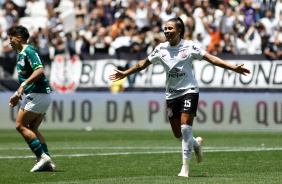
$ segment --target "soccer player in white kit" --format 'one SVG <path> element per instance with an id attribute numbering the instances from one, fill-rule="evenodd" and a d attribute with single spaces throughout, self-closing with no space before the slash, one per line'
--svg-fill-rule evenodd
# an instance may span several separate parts
<path id="1" fill-rule="evenodd" d="M 164 29 L 164 33 L 166 37 L 167 41 L 158 45 L 152 53 L 145 59 L 139 62 L 133 67 L 125 71 L 115 70 L 117 72 L 109 76 L 109 79 L 113 81 L 117 81 L 146 68 L 150 65 L 159 62 L 164 66 L 166 73 L 166 94 L 167 110 L 172 130 L 176 138 L 182 140 L 182 155 L 183 165 L 181 171 L 178 175 L 180 177 L 189 177 L 189 164 L 191 157 L 193 147 L 197 162 L 201 162 L 203 158 L 203 154 L 201 148 L 203 141 L 201 137 L 194 138 L 192 131 L 193 120 L 196 114 L 199 96 L 199 88 L 192 72 L 192 61 L 196 59 L 200 60 L 204 59 L 214 65 L 237 72 L 237 73 L 245 75 L 251 72 L 247 69 L 242 66 L 244 65 L 235 66 L 226 62 L 219 58 L 208 53 L 199 47 L 192 41 L 183 40 L 184 30 L 184 24 L 180 18 L 172 18 L 166 22 Z"/>

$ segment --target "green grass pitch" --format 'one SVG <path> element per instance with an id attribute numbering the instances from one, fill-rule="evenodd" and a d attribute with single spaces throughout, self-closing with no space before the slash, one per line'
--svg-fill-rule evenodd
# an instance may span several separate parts
<path id="1" fill-rule="evenodd" d="M 201 136 L 204 140 L 203 150 L 204 152 L 204 159 L 202 163 L 196 163 L 194 156 L 194 152 L 190 165 L 190 178 L 180 178 L 176 176 L 180 171 L 182 162 L 181 153 L 181 142 L 174 138 L 171 131 L 108 131 L 104 130 L 100 131 L 66 130 L 42 130 L 42 134 L 45 136 L 51 156 L 57 167 L 54 172 L 47 172 L 29 173 L 30 169 L 35 165 L 35 157 L 28 147 L 21 135 L 15 130 L 0 130 L 0 184 L 39 183 L 51 183 L 68 184 L 73 183 L 86 184 L 99 183 L 112 184 L 116 183 L 125 184 L 141 184 L 166 183 L 170 184 L 175 183 L 217 184 L 226 183 L 230 184 L 235 183 L 248 183 L 259 184 L 282 183 L 282 145 L 281 132 L 240 132 L 208 131 L 194 131 L 194 137 Z"/>

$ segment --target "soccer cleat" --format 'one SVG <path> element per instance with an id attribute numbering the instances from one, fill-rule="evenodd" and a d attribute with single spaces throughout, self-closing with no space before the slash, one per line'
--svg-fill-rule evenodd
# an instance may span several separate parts
<path id="1" fill-rule="evenodd" d="M 201 162 L 203 159 L 203 154 L 202 149 L 203 139 L 200 137 L 198 137 L 194 140 L 197 141 L 199 146 L 196 148 L 194 148 L 195 155 L 197 162 Z"/>
<path id="2" fill-rule="evenodd" d="M 183 165 L 181 171 L 178 175 L 178 177 L 189 177 L 189 165 Z"/>
<path id="3" fill-rule="evenodd" d="M 51 163 L 51 158 L 47 155 L 44 153 L 43 153 L 40 158 L 38 158 L 36 163 L 34 167 L 29 171 L 31 172 L 35 172 L 42 171 L 45 166 L 49 163 Z"/>
<path id="4" fill-rule="evenodd" d="M 56 167 L 54 162 L 51 160 L 51 162 L 45 165 L 45 167 L 41 170 L 44 171 L 54 171 Z"/>

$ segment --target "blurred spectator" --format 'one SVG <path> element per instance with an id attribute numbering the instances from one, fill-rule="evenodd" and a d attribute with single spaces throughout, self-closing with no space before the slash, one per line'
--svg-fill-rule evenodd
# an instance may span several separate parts
<path id="1" fill-rule="evenodd" d="M 38 32 L 34 31 L 31 33 L 30 34 L 29 41 L 28 41 L 30 45 L 31 45 L 38 50 L 39 49 L 38 36 Z"/>
<path id="2" fill-rule="evenodd" d="M 210 30 L 208 30 L 211 40 L 211 41 L 207 48 L 207 51 L 210 52 L 214 51 L 215 47 L 214 49 L 215 45 L 218 45 L 218 48 L 220 43 L 221 38 L 221 34 L 219 30 L 218 29 L 216 24 L 212 23 L 208 29 Z"/>
<path id="3" fill-rule="evenodd" d="M 47 34 L 50 32 L 47 27 L 46 29 L 39 28 L 38 33 L 38 50 L 40 57 L 41 60 L 44 66 L 46 66 L 46 70 L 45 71 L 47 76 L 49 76 L 49 74 L 51 63 L 49 50 L 50 46 L 51 39 L 49 35 Z"/>
<path id="4" fill-rule="evenodd" d="M 18 53 L 12 50 L 12 47 L 10 45 L 10 41 L 8 37 L 4 37 L 6 38 L 3 38 L 3 47 L 2 49 L 3 53 L 2 58 L 3 56 L 3 62 L 1 64 L 6 72 L 10 75 L 13 75 L 15 67 L 17 63 L 17 59 Z M 3 36 L 2 33 L 1 36 Z"/>
<path id="5" fill-rule="evenodd" d="M 67 0 L 76 4 L 73 8 L 75 13 L 71 15 L 76 21 L 63 23 L 62 19 L 67 20 L 64 13 L 65 9 L 59 6 L 63 0 L 46 0 L 45 3 L 48 14 L 48 24 L 49 30 L 42 29 L 33 30 L 43 26 L 33 25 L 33 22 L 28 22 L 31 32 L 29 43 L 39 50 L 39 52 L 44 63 L 48 63 L 47 59 L 48 51 L 51 58 L 55 54 L 63 53 L 78 54 L 87 54 L 100 53 L 115 53 L 109 51 L 114 47 L 119 52 L 124 50 L 136 53 L 143 52 L 150 53 L 155 46 L 166 40 L 163 34 L 163 29 L 164 23 L 169 19 L 178 16 L 182 18 L 185 28 L 184 39 L 193 40 L 203 48 L 214 54 L 224 53 L 235 54 L 264 54 L 274 50 L 279 58 L 278 53 L 281 49 L 282 31 L 281 33 L 282 21 L 282 0 L 194 0 L 174 0 L 170 1 L 166 0 L 92 0 L 77 0 L 79 1 Z M 28 13 L 24 15 L 25 3 L 36 2 L 39 0 L 0 0 L 0 4 L 2 7 L 2 17 L 0 17 L 0 26 L 2 26 L 4 38 L 6 29 L 15 24 L 24 16 L 30 16 Z M 2 51 L 4 55 L 9 55 L 9 49 L 3 40 Z M 67 26 L 63 24 L 76 24 L 76 29 L 64 32 Z M 261 41 L 267 37 L 270 39 L 265 44 Z M 21 24 L 25 24 L 24 20 Z"/>
<path id="6" fill-rule="evenodd" d="M 112 41 L 112 37 L 108 36 L 108 33 L 106 29 L 107 28 L 101 27 L 98 31 L 96 35 L 95 36 L 91 38 L 90 43 L 92 45 L 94 45 L 95 53 L 108 53 L 110 45 L 113 40 Z"/>
<path id="7" fill-rule="evenodd" d="M 267 59 L 272 60 L 276 59 L 277 58 L 275 50 L 276 51 L 277 51 L 274 46 L 274 43 L 270 43 L 268 42 L 269 36 L 265 35 L 261 37 L 261 41 L 262 45 L 261 46 L 262 52 L 265 56 Z"/>
<path id="8" fill-rule="evenodd" d="M 116 2 L 113 0 L 107 0 L 107 2 L 105 6 L 104 5 L 104 10 L 103 25 L 106 27 L 113 24 L 114 22 L 114 15 L 116 11 Z"/>
<path id="9" fill-rule="evenodd" d="M 118 35 L 118 33 L 120 29 L 124 29 L 125 27 L 123 20 L 123 19 L 122 15 L 123 16 L 120 12 L 116 12 L 118 13 L 115 13 L 115 21 L 111 27 L 111 35 L 113 38 L 114 40 Z"/>
<path id="10" fill-rule="evenodd" d="M 235 35 L 236 52 L 237 54 L 242 55 L 247 55 L 248 53 L 248 45 L 246 40 L 245 39 L 245 35 L 243 33 L 239 33 L 236 38 L 236 36 Z"/>
<path id="11" fill-rule="evenodd" d="M 233 12 L 232 8 L 228 6 L 227 5 L 227 9 L 226 9 L 222 18 L 221 25 L 221 29 L 220 29 L 222 34 L 229 33 L 231 33 L 234 26 L 236 22 L 235 19 L 236 21 L 236 16 L 235 12 Z"/>
<path id="12" fill-rule="evenodd" d="M 26 0 L 13 0 L 13 4 L 15 5 L 15 9 L 17 12 L 19 17 L 23 17 L 25 14 L 26 4 Z"/>
<path id="13" fill-rule="evenodd" d="M 279 18 L 282 12 L 282 0 L 278 0 L 276 1 L 275 12 L 275 17 L 277 20 L 281 20 L 281 18 Z"/>
<path id="14" fill-rule="evenodd" d="M 70 54 L 69 55 L 71 56 L 72 59 L 73 55 L 77 54 L 76 53 L 75 43 L 75 39 L 73 39 L 73 37 L 72 33 L 68 32 L 67 34 L 66 32 L 66 43 L 65 41 L 66 47 L 66 52 Z"/>
<path id="15" fill-rule="evenodd" d="M 54 0 L 45 0 L 47 12 L 48 12 L 48 18 L 49 20 L 52 16 L 54 7 Z"/>
<path id="16" fill-rule="evenodd" d="M 81 29 L 85 30 L 86 28 L 85 22 L 85 18 L 87 13 L 87 9 L 83 3 L 83 6 L 81 1 L 76 1 L 75 3 L 74 14 L 75 12 L 76 22 L 76 29 L 79 30 L 83 30 Z"/>
<path id="17" fill-rule="evenodd" d="M 207 47 L 204 42 L 202 35 L 200 33 L 196 36 L 197 37 L 192 40 L 196 43 L 194 44 L 196 44 L 203 49 L 206 50 Z"/>
<path id="18" fill-rule="evenodd" d="M 231 40 L 231 35 L 229 33 L 225 33 L 224 35 L 223 33 L 223 38 L 220 42 L 219 47 L 220 52 L 223 53 L 230 53 L 234 54 L 235 53 L 235 49 L 234 45 Z"/>
<path id="19" fill-rule="evenodd" d="M 137 58 L 138 60 L 142 59 L 140 55 L 138 54 L 142 52 L 145 53 L 147 53 L 147 50 L 150 44 L 148 39 L 146 39 L 146 34 L 147 30 L 144 28 L 135 36 L 133 36 L 132 41 L 133 39 L 133 44 L 131 46 L 131 52 L 136 53 L 137 53 Z"/>
<path id="20" fill-rule="evenodd" d="M 62 33 L 60 36 L 60 32 L 57 31 L 55 34 L 54 38 L 52 40 L 52 46 L 53 46 L 55 50 L 55 54 L 53 55 L 63 54 L 65 53 L 66 45 L 63 40 L 62 35 Z"/>
<path id="21" fill-rule="evenodd" d="M 244 22 L 246 26 L 247 31 L 250 28 L 251 24 L 256 22 L 256 11 L 260 9 L 259 5 L 253 2 L 251 1 L 253 0 L 243 0 L 237 8 L 236 7 L 237 12 L 243 12 L 244 18 Z"/>
<path id="22" fill-rule="evenodd" d="M 147 6 L 144 1 L 139 1 L 138 5 L 136 9 L 134 18 L 136 26 L 137 26 L 138 31 L 139 31 L 146 27 L 149 27 L 149 20 L 150 16 Z"/>
<path id="23" fill-rule="evenodd" d="M 204 43 L 207 45 L 209 45 L 211 41 L 210 35 L 209 32 L 209 25 L 211 24 L 212 20 L 209 20 L 208 14 L 208 10 L 209 2 L 205 0 L 201 2 L 201 7 L 199 7 L 195 9 L 193 14 L 194 20 L 194 24 L 193 37 L 196 37 L 196 35 L 201 34 L 204 40 Z M 215 25 L 216 27 L 216 24 Z"/>
<path id="24" fill-rule="evenodd" d="M 63 29 L 63 22 L 61 18 L 59 17 L 60 13 L 60 10 L 57 8 L 55 8 L 53 12 L 52 16 L 50 20 L 50 30 L 52 34 L 53 38 L 54 37 L 56 36 L 52 33 L 54 33 L 58 31 L 62 31 Z"/>
<path id="25" fill-rule="evenodd" d="M 267 10 L 265 14 L 265 17 L 259 20 L 259 22 L 263 24 L 265 28 L 266 32 L 266 33 L 269 37 L 269 40 L 267 40 L 271 43 L 274 43 L 275 39 L 275 35 L 277 34 L 278 28 L 278 21 L 273 17 L 273 13 L 269 10 Z"/>
<path id="26" fill-rule="evenodd" d="M 165 22 L 172 18 L 176 17 L 176 13 L 173 11 L 172 6 L 168 3 L 167 5 L 162 12 L 161 12 L 159 17 L 161 18 L 162 22 L 162 29 L 164 28 L 165 24 Z"/>
<path id="27" fill-rule="evenodd" d="M 18 14 L 16 10 L 15 9 L 15 8 L 14 4 L 7 2 L 5 5 L 4 15 L 5 19 L 6 17 L 7 23 L 8 28 L 14 25 L 18 22 Z"/>
<path id="28" fill-rule="evenodd" d="M 103 24 L 103 18 L 101 10 L 97 9 L 92 9 L 88 17 L 88 20 L 86 24 L 87 24 L 87 29 L 93 32 L 94 33 L 95 33 L 99 30 L 97 30 L 97 25 L 99 24 Z"/>
<path id="29" fill-rule="evenodd" d="M 260 19 L 264 17 L 267 10 L 269 10 L 273 12 L 275 12 L 275 7 L 276 1 L 280 1 L 278 0 L 257 0 L 258 3 L 260 7 L 258 14 L 258 15 Z"/>
<path id="30" fill-rule="evenodd" d="M 282 58 L 282 40 L 276 40 L 274 44 L 275 44 L 276 50 L 277 59 L 281 60 Z"/>

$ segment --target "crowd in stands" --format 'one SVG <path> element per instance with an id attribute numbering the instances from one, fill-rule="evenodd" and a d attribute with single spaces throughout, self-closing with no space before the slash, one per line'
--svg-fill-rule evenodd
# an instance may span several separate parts
<path id="1" fill-rule="evenodd" d="M 181 17 L 185 25 L 185 39 L 192 40 L 210 53 L 215 55 L 226 53 L 237 55 L 265 55 L 268 60 L 282 59 L 282 0 L 0 0 L 0 58 L 6 58 L 5 62 L 17 55 L 11 50 L 6 32 L 12 25 L 21 24 L 27 27 L 31 34 L 29 42 L 38 49 L 43 63 L 47 64 L 51 62 L 54 55 L 64 53 L 83 55 L 84 54 L 93 55 L 101 53 L 112 55 L 122 51 L 134 53 L 141 52 L 150 53 L 158 43 L 165 41 L 163 30 L 165 22 L 169 19 L 175 17 Z M 4 60 L 0 59 L 0 66 Z"/>

